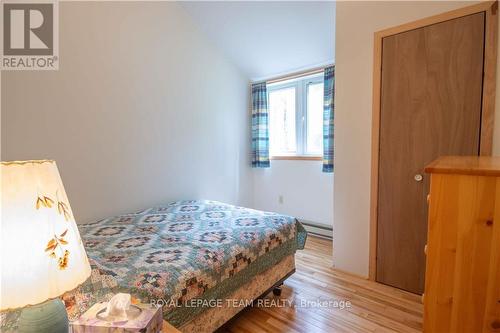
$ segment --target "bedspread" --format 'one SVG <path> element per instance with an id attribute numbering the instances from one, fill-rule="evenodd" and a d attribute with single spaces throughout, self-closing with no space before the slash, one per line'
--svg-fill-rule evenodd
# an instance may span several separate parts
<path id="1" fill-rule="evenodd" d="M 198 201 L 190 200 L 174 202 L 164 206 L 144 210 L 136 213 L 105 219 L 92 224 L 79 225 L 88 255 L 100 271 L 112 276 L 116 279 L 118 285 L 147 302 L 154 300 L 174 301 L 165 307 L 166 318 L 171 310 L 176 310 L 192 298 L 204 298 L 206 292 L 212 299 L 230 291 L 216 289 L 233 289 L 248 281 L 251 277 L 304 245 L 306 233 L 294 217 L 234 206 L 214 201 Z M 187 315 L 178 320 L 173 314 L 169 319 L 175 324 L 181 324 Z M 250 265 L 271 252 L 276 254 L 255 265 Z M 237 274 L 249 266 L 253 268 L 246 274 Z M 238 275 L 237 281 L 224 281 Z M 272 251 L 279 247 L 281 251 Z"/>

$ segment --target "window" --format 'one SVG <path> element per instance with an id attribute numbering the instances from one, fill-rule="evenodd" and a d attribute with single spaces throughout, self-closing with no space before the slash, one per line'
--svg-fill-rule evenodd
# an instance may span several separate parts
<path id="1" fill-rule="evenodd" d="M 269 92 L 269 103 L 270 129 L 269 133 L 270 139 L 270 146 L 271 156 L 275 153 L 282 154 L 296 154 L 297 150 L 296 119 L 297 119 L 296 104 L 296 98 L 297 92 L 296 87 L 291 86 L 289 87 L 283 87 Z"/>
<path id="2" fill-rule="evenodd" d="M 271 84 L 268 85 L 269 119 L 270 156 L 322 156 L 323 152 L 323 74 Z"/>

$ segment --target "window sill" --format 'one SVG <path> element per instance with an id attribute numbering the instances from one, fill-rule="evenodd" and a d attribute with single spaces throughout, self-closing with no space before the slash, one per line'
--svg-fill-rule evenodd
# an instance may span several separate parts
<path id="1" fill-rule="evenodd" d="M 298 155 L 283 155 L 281 156 L 272 156 L 271 155 L 270 160 L 297 160 L 316 161 L 322 161 L 324 157 L 320 156 Z"/>

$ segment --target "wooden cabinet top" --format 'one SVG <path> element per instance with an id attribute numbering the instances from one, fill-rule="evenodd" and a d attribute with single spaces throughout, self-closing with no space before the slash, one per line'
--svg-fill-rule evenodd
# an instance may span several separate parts
<path id="1" fill-rule="evenodd" d="M 490 157 L 492 156 L 442 156 L 425 167 L 425 172 L 430 173 L 453 174 L 488 176 L 500 176 L 500 156 Z"/>

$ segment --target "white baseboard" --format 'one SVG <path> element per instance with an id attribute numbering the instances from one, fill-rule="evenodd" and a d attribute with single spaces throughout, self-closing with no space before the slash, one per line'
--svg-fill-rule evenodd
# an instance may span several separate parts
<path id="1" fill-rule="evenodd" d="M 329 226 L 305 220 L 299 219 L 299 222 L 301 222 L 305 228 L 307 232 L 312 234 L 317 235 L 331 239 L 333 238 L 333 230 L 331 226 Z"/>

